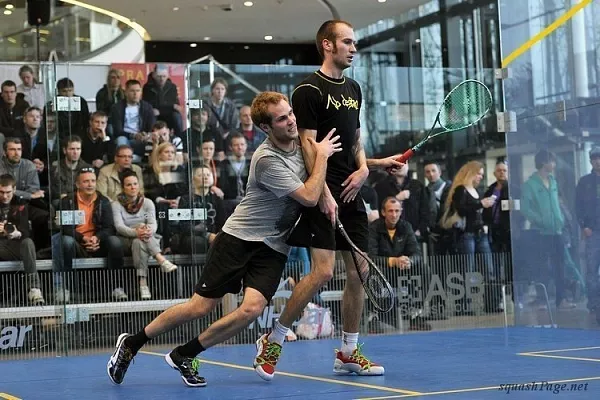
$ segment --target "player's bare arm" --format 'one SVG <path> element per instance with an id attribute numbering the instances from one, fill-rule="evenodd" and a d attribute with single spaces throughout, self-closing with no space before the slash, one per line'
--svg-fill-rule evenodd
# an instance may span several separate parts
<path id="1" fill-rule="evenodd" d="M 305 137 L 302 148 L 304 153 L 309 147 L 311 149 L 307 151 L 313 155 L 308 162 L 312 164 L 310 170 L 307 164 L 307 169 L 310 175 L 303 186 L 291 193 L 290 196 L 304 206 L 313 207 L 317 205 L 323 191 L 327 186 L 325 182 L 328 158 L 335 153 L 342 151 L 341 145 L 338 141 L 340 135 L 332 136 L 335 131 L 334 127 L 321 142 L 316 142 L 314 138 L 309 136 Z M 304 155 L 306 164 L 306 153 Z"/>
<path id="2" fill-rule="evenodd" d="M 314 148 L 311 146 L 310 140 L 315 140 L 317 135 L 317 130 L 298 129 L 299 136 L 301 141 L 302 150 L 305 163 L 308 172 L 312 177 L 312 172 L 314 168 L 315 160 Z M 337 208 L 337 204 L 332 195 L 327 185 L 324 180 L 323 185 L 323 189 L 318 203 L 321 211 L 328 216 L 333 226 L 335 223 Z"/>
<path id="3" fill-rule="evenodd" d="M 358 169 L 349 176 L 342 184 L 344 188 L 341 194 L 341 200 L 347 203 L 353 201 L 359 192 L 362 186 L 368 177 L 369 173 L 369 169 L 366 156 L 360 138 L 360 129 L 357 128 L 355 142 L 353 148 L 353 152 Z"/>

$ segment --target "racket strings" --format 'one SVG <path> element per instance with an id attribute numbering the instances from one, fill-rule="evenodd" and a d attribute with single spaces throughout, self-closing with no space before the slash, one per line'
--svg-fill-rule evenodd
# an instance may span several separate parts
<path id="1" fill-rule="evenodd" d="M 488 112 L 492 105 L 492 100 L 491 95 L 486 86 L 479 82 L 475 81 L 465 81 L 454 89 L 445 99 L 441 109 L 439 119 L 442 126 L 449 130 L 454 130 L 461 129 L 473 124 L 482 118 Z"/>

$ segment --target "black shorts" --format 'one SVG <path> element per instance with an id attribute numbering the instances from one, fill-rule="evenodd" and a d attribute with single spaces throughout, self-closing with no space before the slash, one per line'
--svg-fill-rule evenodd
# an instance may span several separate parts
<path id="1" fill-rule="evenodd" d="M 291 246 L 332 250 L 351 250 L 350 246 L 325 214 L 321 212 L 318 206 L 314 207 L 306 208 L 302 211 L 302 216 L 287 240 L 287 244 Z M 368 220 L 366 210 L 362 198 L 359 193 L 353 202 L 345 204 L 337 198 L 338 208 L 338 214 L 339 218 L 350 238 L 360 250 L 368 252 Z"/>
<path id="2" fill-rule="evenodd" d="M 277 290 L 287 261 L 287 256 L 269 247 L 262 242 L 255 242 L 245 241 L 221 231 L 215 239 L 208 251 L 206 263 L 202 271 L 199 281 L 195 287 L 195 293 L 207 298 L 220 298 L 229 293 L 237 294 L 244 288 L 249 287 L 259 291 L 269 302 Z"/>

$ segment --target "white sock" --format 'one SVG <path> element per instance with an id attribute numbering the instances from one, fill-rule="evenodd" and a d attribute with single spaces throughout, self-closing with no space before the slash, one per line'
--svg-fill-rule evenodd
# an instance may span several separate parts
<path id="1" fill-rule="evenodd" d="M 342 335 L 342 346 L 341 351 L 344 355 L 349 356 L 350 356 L 357 347 L 359 333 L 351 333 L 343 332 Z"/>
<path id="2" fill-rule="evenodd" d="M 273 330 L 268 337 L 268 341 L 276 343 L 282 346 L 288 331 L 290 329 L 282 325 L 279 321 L 280 320 L 276 320 L 274 325 L 274 329 Z"/>

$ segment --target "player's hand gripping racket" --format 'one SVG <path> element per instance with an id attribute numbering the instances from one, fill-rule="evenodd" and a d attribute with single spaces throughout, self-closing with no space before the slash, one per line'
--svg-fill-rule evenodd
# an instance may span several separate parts
<path id="1" fill-rule="evenodd" d="M 493 102 L 491 94 L 488 88 L 482 83 L 476 80 L 465 80 L 455 87 L 448 93 L 440 107 L 433 125 L 426 137 L 417 144 L 404 153 L 396 160 L 403 163 L 410 159 L 426 142 L 435 137 L 451 132 L 461 130 L 473 125 L 482 119 L 491 108 Z M 443 130 L 439 132 L 433 133 L 438 122 Z M 392 168 L 388 168 L 388 172 L 391 172 Z"/>
<path id="2" fill-rule="evenodd" d="M 337 228 L 341 234 L 349 244 L 351 249 L 350 252 L 365 292 L 377 311 L 383 312 L 387 312 L 391 310 L 395 303 L 395 293 L 393 288 L 373 261 L 352 242 L 339 219 L 336 216 L 336 222 Z"/>

